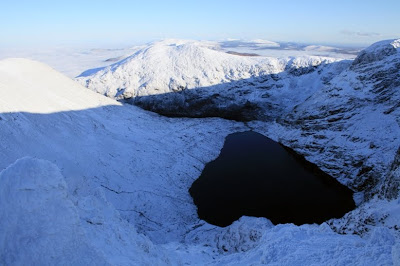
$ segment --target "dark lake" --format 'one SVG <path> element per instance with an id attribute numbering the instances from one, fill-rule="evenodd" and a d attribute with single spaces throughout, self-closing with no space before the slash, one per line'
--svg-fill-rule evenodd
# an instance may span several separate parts
<path id="1" fill-rule="evenodd" d="M 207 164 L 201 175 L 192 185 L 189 191 L 198 209 L 199 218 L 218 226 L 227 226 L 244 215 L 258 217 L 265 217 L 271 220 L 273 224 L 286 223 L 293 223 L 299 225 L 307 223 L 321 223 L 331 218 L 339 218 L 356 207 L 352 197 L 353 193 L 350 189 L 338 182 L 333 178 L 289 149 L 270 139 L 256 132 L 248 131 L 227 135 L 224 146 L 218 158 Z"/>

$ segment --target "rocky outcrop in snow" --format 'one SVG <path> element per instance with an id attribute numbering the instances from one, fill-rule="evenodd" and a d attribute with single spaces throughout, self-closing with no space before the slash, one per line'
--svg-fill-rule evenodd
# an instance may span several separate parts
<path id="1" fill-rule="evenodd" d="M 390 199 L 394 199 L 398 197 L 399 196 L 400 184 L 400 148 L 399 148 L 391 165 L 388 173 L 383 182 L 382 189 L 382 195 L 387 198 Z"/>
<path id="2" fill-rule="evenodd" d="M 360 52 L 358 56 L 354 59 L 353 66 L 355 66 L 363 64 L 369 64 L 383 59 L 389 56 L 394 55 L 398 53 L 398 49 L 400 46 L 400 40 L 399 39 L 395 40 L 387 40 L 378 42 L 374 44 Z"/>

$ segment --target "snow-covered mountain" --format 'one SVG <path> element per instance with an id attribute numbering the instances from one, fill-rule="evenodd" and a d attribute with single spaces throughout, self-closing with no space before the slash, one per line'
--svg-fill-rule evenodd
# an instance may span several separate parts
<path id="1" fill-rule="evenodd" d="M 123 60 L 108 67 L 86 71 L 76 78 L 81 84 L 97 92 L 117 99 L 160 94 L 210 86 L 260 76 L 282 72 L 287 67 L 295 68 L 315 66 L 335 61 L 333 58 L 312 57 L 291 59 L 286 57 L 282 59 L 261 57 L 245 57 L 229 54 L 218 49 L 218 43 L 177 40 L 166 40 L 153 43 Z"/>
<path id="2" fill-rule="evenodd" d="M 212 109 L 229 111 L 231 101 L 238 106 L 238 120 L 252 120 L 245 123 L 215 118 L 168 118 L 121 103 L 88 90 L 43 64 L 22 59 L 0 60 L 0 264 L 24 264 L 163 265 L 167 264 L 232 265 L 266 264 L 277 265 L 322 264 L 400 265 L 400 214 L 399 181 L 400 177 L 399 82 L 399 41 L 384 41 L 365 50 L 353 61 L 314 57 L 277 59 L 250 58 L 227 54 L 215 49 L 213 43 L 156 43 L 113 65 L 78 79 L 85 84 L 99 84 L 97 91 L 115 97 L 145 95 L 137 98 L 151 107 L 159 104 L 164 111 L 172 104 L 180 106 L 181 115 L 190 114 L 184 107 L 198 96 L 205 101 L 199 105 L 199 113 Z M 356 191 L 357 208 L 342 218 L 328 221 L 320 225 L 273 225 L 265 218 L 244 217 L 224 229 L 210 225 L 197 218 L 196 210 L 188 191 L 191 184 L 200 174 L 206 163 L 217 157 L 226 135 L 251 128 L 289 146 Z M 170 83 L 172 78 L 190 85 L 182 92 L 178 92 L 183 83 Z M 251 107 L 247 113 L 240 112 L 247 106 Z M 172 100 L 169 104 L 160 104 L 166 99 Z M 192 82 L 199 74 L 199 83 Z M 140 90 L 135 84 L 145 84 Z"/>

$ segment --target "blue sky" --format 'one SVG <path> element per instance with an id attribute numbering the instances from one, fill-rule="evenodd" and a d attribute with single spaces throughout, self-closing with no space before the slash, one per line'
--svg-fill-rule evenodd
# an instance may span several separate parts
<path id="1" fill-rule="evenodd" d="M 331 1 L 327 0 L 307 0 L 299 1 L 283 0 L 265 1 L 257 0 L 237 1 L 233 0 L 171 1 L 144 0 L 140 1 L 104 0 L 35 1 L 5 0 L 0 4 L 0 45 L 4 47 L 10 46 L 87 45 L 127 45 L 165 38 L 176 38 L 214 40 L 230 38 L 249 39 L 265 39 L 275 41 L 290 41 L 325 44 L 369 44 L 379 40 L 400 37 L 400 27 L 398 26 L 400 6 L 400 0 L 346 0 Z"/>

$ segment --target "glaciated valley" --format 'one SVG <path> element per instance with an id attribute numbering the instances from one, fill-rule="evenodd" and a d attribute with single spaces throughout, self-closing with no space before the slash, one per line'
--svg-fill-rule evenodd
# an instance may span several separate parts
<path id="1" fill-rule="evenodd" d="M 400 265 L 400 201 L 399 194 L 400 172 L 400 40 L 379 42 L 364 50 L 353 60 L 314 56 L 276 58 L 240 56 L 219 51 L 212 43 L 172 40 L 152 44 L 137 50 L 130 56 L 108 67 L 84 72 L 76 80 L 95 92 L 89 90 L 43 64 L 24 59 L 9 59 L 0 61 L 0 231 L 0 264 L 26 264 L 161 265 L 206 264 L 333 265 Z M 340 219 L 333 219 L 319 225 L 314 224 L 298 226 L 291 224 L 274 225 L 265 218 L 243 217 L 228 227 L 220 228 L 199 220 L 188 189 L 207 163 L 217 157 L 228 134 L 251 129 L 265 135 L 291 148 L 354 191 L 357 208 Z M 122 99 L 159 113 L 183 118 L 168 118 L 109 98 Z"/>

